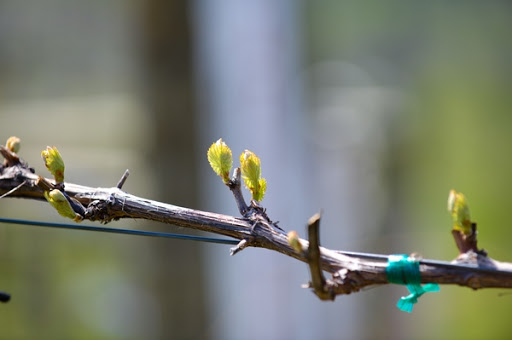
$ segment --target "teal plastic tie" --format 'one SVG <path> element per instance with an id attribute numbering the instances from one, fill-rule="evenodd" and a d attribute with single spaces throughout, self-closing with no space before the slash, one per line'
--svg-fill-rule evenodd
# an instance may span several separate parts
<path id="1" fill-rule="evenodd" d="M 429 283 L 422 286 L 421 283 L 421 275 L 419 267 L 419 263 L 416 259 L 412 258 L 405 254 L 397 254 L 388 256 L 388 265 L 386 269 L 387 280 L 391 283 L 397 284 L 406 285 L 411 294 L 402 298 L 398 301 L 397 306 L 400 310 L 411 313 L 413 309 L 413 305 L 417 303 L 419 297 L 428 292 L 436 292 L 440 290 L 439 284 Z"/>

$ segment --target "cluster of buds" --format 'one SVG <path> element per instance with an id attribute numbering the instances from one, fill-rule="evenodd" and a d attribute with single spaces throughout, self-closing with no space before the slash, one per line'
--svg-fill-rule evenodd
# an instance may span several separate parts
<path id="1" fill-rule="evenodd" d="M 241 170 L 242 178 L 246 187 L 248 188 L 252 195 L 252 200 L 260 202 L 263 198 L 266 190 L 266 180 L 261 177 L 261 161 L 254 153 L 246 149 L 240 156 Z M 231 150 L 221 138 L 210 146 L 207 153 L 208 160 L 212 168 L 217 175 L 220 176 L 225 184 L 230 184 L 229 174 L 232 168 L 233 159 Z"/>
<path id="2" fill-rule="evenodd" d="M 77 213 L 73 207 L 79 205 L 79 203 L 74 201 L 63 191 L 64 181 L 64 173 L 65 167 L 64 162 L 58 150 L 55 146 L 52 147 L 48 146 L 41 154 L 47 168 L 54 177 L 56 184 L 56 188 L 44 192 L 44 196 L 53 208 L 54 207 L 60 215 L 72 219 L 77 222 L 81 221 L 83 219 L 82 215 Z"/>

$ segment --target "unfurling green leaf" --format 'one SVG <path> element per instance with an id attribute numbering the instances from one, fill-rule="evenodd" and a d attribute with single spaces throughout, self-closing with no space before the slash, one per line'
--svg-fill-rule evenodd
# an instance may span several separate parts
<path id="1" fill-rule="evenodd" d="M 261 201 L 265 195 L 266 187 L 266 183 L 265 179 L 261 178 L 261 163 L 259 158 L 252 152 L 246 149 L 240 156 L 241 169 L 242 177 L 244 181 L 246 187 L 250 190 L 252 195 L 252 199 L 256 201 Z"/>
<path id="2" fill-rule="evenodd" d="M 232 157 L 232 153 L 230 149 L 221 138 L 212 144 L 208 150 L 207 154 L 208 160 L 212 168 L 217 175 L 221 177 L 226 185 L 229 181 L 229 174 L 231 170 L 233 161 Z"/>
<path id="3" fill-rule="evenodd" d="M 466 198 L 462 193 L 458 193 L 454 190 L 451 190 L 449 194 L 448 203 L 448 210 L 452 216 L 453 222 L 453 229 L 461 232 L 466 235 L 470 235 L 472 232 L 470 216 L 469 209 Z"/>
<path id="4" fill-rule="evenodd" d="M 64 194 L 58 189 L 53 190 L 44 192 L 44 195 L 47 200 L 57 211 L 60 215 L 65 217 L 70 218 L 78 222 L 83 218 L 73 210 L 70 203 Z"/>
<path id="5" fill-rule="evenodd" d="M 10 151 L 17 154 L 20 148 L 20 140 L 19 138 L 15 136 L 10 136 L 12 137 L 9 137 L 6 143 L 6 148 L 10 150 Z"/>
<path id="6" fill-rule="evenodd" d="M 54 176 L 56 183 L 60 183 L 64 182 L 64 171 L 65 169 L 64 162 L 58 150 L 55 146 L 51 147 L 48 146 L 46 149 L 41 152 L 43 158 L 46 166 L 50 172 Z"/>

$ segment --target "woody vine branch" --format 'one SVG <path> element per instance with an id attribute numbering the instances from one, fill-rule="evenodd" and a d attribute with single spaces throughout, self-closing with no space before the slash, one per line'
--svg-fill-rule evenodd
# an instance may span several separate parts
<path id="1" fill-rule="evenodd" d="M 237 217 L 181 207 L 136 196 L 123 191 L 122 187 L 128 176 L 127 171 L 117 185 L 109 188 L 95 188 L 64 182 L 64 163 L 56 148 L 48 148 L 42 152 L 45 164 L 55 178 L 49 179 L 37 175 L 34 170 L 18 156 L 19 139 L 9 139 L 5 146 L 0 146 L 0 154 L 5 158 L 0 167 L 0 196 L 42 200 L 46 200 L 62 215 L 78 221 L 88 220 L 106 223 L 123 218 L 135 218 L 161 222 L 204 231 L 231 237 L 240 240 L 239 244 L 230 250 L 232 255 L 248 247 L 260 247 L 279 252 L 308 264 L 312 279 L 308 285 L 321 300 L 334 300 L 335 296 L 359 291 L 363 287 L 389 283 L 386 276 L 387 255 L 338 251 L 320 247 L 318 239 L 320 215 L 315 215 L 308 223 L 309 241 L 299 237 L 296 231 L 286 233 L 270 219 L 261 203 L 265 193 L 266 181 L 261 178 L 261 166 L 259 158 L 247 149 L 240 157 L 241 167 L 234 170 L 233 176 L 229 177 L 232 165 L 231 151 L 221 139 L 213 144 L 208 153 L 210 165 L 232 192 L 241 216 Z M 456 284 L 474 289 L 495 287 L 512 288 L 512 264 L 494 260 L 477 247 L 476 224 L 470 221 L 465 197 L 453 191 L 450 195 L 449 207 L 454 219 L 453 235 L 460 253 L 454 261 L 448 262 L 418 259 L 422 283 Z M 253 197 L 248 205 L 245 201 L 241 189 L 242 179 Z M 326 279 L 323 272 L 329 272 L 333 277 Z"/>

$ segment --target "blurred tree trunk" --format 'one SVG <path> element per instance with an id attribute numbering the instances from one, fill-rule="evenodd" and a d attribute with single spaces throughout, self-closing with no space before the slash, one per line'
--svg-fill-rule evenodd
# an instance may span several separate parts
<path id="1" fill-rule="evenodd" d="M 142 88 L 144 99 L 154 122 L 154 146 L 148 155 L 157 189 L 157 199 L 166 202 L 189 207 L 197 206 L 197 174 L 194 154 L 196 147 L 195 115 L 191 65 L 191 48 L 187 1 L 148 0 L 140 3 L 143 8 L 143 43 Z M 157 293 L 162 312 L 162 336 L 177 338 L 193 338 L 198 336 L 201 329 L 205 329 L 205 304 L 202 282 L 201 259 L 201 245 L 196 243 L 173 241 L 163 243 L 159 242 L 153 250 L 152 259 L 158 263 L 150 277 L 152 290 Z"/>

